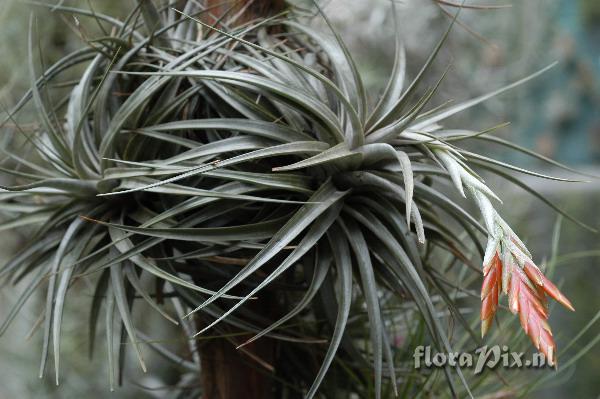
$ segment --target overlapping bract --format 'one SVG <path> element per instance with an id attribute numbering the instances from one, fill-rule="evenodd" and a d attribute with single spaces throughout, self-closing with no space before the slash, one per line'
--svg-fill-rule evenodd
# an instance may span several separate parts
<path id="1" fill-rule="evenodd" d="M 508 302 L 511 312 L 519 315 L 520 322 L 523 329 L 530 337 L 535 347 L 544 354 L 550 365 L 556 365 L 556 347 L 550 327 L 547 321 L 549 317 L 547 295 L 553 298 L 567 308 L 574 311 L 572 304 L 538 268 L 510 236 L 506 241 L 495 248 L 491 260 L 484 264 L 483 270 L 484 278 L 481 293 L 482 306 L 481 310 L 482 330 L 482 335 L 486 334 L 492 324 L 494 316 L 498 307 L 499 295 L 502 292 L 508 296 Z"/>
<path id="2" fill-rule="evenodd" d="M 481 292 L 481 331 L 483 337 L 490 328 L 499 303 L 499 296 L 502 291 L 509 296 L 509 307 L 512 312 L 519 315 L 522 328 L 528 334 L 536 348 L 546 355 L 550 365 L 555 365 L 556 347 L 547 321 L 549 316 L 546 295 L 550 296 L 569 309 L 574 310 L 573 306 L 552 282 L 548 280 L 534 263 L 525 245 L 499 215 L 489 199 L 500 199 L 486 186 L 484 182 L 471 174 L 451 151 L 449 146 L 439 142 L 437 151 L 458 190 L 465 196 L 464 185 L 474 197 L 484 219 L 488 233 L 488 242 L 483 264 L 483 282 Z"/>

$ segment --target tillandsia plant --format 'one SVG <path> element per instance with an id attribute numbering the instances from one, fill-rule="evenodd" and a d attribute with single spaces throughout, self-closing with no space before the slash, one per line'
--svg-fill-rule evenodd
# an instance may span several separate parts
<path id="1" fill-rule="evenodd" d="M 412 82 L 406 82 L 406 56 L 399 33 L 396 38 L 395 61 L 386 89 L 376 102 L 366 91 L 350 51 L 316 5 L 307 10 L 275 1 L 238 2 L 186 1 L 158 5 L 142 0 L 124 20 L 58 4 L 52 9 L 97 23 L 103 34 L 94 40 L 84 35 L 86 46 L 69 54 L 39 74 L 36 65 L 35 18 L 31 20 L 28 65 L 32 87 L 7 116 L 4 129 L 14 140 L 3 152 L 12 166 L 1 169 L 20 183 L 2 190 L 0 210 L 13 216 L 1 228 L 30 228 L 31 236 L 24 248 L 0 270 L 4 281 L 29 282 L 0 332 L 4 331 L 29 297 L 45 288 L 47 302 L 41 317 L 43 344 L 40 376 L 52 347 L 57 384 L 64 303 L 77 297 L 77 282 L 94 280 L 95 290 L 90 311 L 90 345 L 93 349 L 99 324 L 105 326 L 110 382 L 123 371 L 124 345 L 115 358 L 115 336 L 128 337 L 142 368 L 146 368 L 140 342 L 148 341 L 134 323 L 143 301 L 190 336 L 188 354 L 176 354 L 157 344 L 147 345 L 193 373 L 202 373 L 201 395 L 206 398 L 315 397 L 330 369 L 351 381 L 321 390 L 345 397 L 352 392 L 381 398 L 384 382 L 393 392 L 407 377 L 406 371 L 395 369 L 395 342 L 380 302 L 390 296 L 420 315 L 432 342 L 443 352 L 453 351 L 434 293 L 440 293 L 445 308 L 455 309 L 453 296 L 445 294 L 443 273 L 428 264 L 432 251 L 442 251 L 469 265 L 469 244 L 456 233 L 462 231 L 483 257 L 482 334 L 491 327 L 501 290 L 509 295 L 509 309 L 519 315 L 524 330 L 553 365 L 556 360 L 555 344 L 549 327 L 546 294 L 572 310 L 571 304 L 539 270 L 525 246 L 493 207 L 499 199 L 473 168 L 483 168 L 522 186 L 510 170 L 549 178 L 461 148 L 461 142 L 482 137 L 520 151 L 520 147 L 482 132 L 444 128 L 442 121 L 543 73 L 547 68 L 499 90 L 459 104 L 429 105 L 441 81 L 423 88 L 434 61 L 452 27 L 452 23 Z M 444 193 L 447 181 L 481 210 L 483 225 Z M 38 125 L 32 132 L 19 126 L 15 118 L 31 103 Z M 455 374 L 466 384 L 459 367 L 444 369 L 451 393 L 456 397 Z M 330 30 L 323 33 L 305 22 L 319 14 Z M 352 325 L 366 312 L 367 340 Z M 198 345 L 201 335 L 210 330 L 223 338 Z M 63 79 L 71 70 L 82 71 L 75 81 Z M 358 376 L 364 367 L 371 369 L 366 382 Z M 487 236 L 487 248 L 481 248 L 479 234 Z"/>

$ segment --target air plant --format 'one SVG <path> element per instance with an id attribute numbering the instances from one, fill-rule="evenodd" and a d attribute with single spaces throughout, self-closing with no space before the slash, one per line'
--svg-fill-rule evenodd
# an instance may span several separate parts
<path id="1" fill-rule="evenodd" d="M 520 315 L 522 326 L 535 345 L 554 364 L 556 351 L 548 323 L 547 294 L 572 310 L 571 304 L 535 265 L 527 248 L 493 207 L 500 199 L 473 168 L 478 167 L 523 185 L 505 169 L 549 178 L 461 148 L 459 144 L 473 137 L 484 138 L 492 131 L 451 130 L 440 125 L 445 119 L 542 74 L 547 68 L 494 92 L 457 104 L 430 105 L 439 84 L 422 87 L 452 23 L 412 82 L 406 83 L 406 56 L 397 33 L 394 66 L 386 89 L 372 106 L 349 50 L 321 12 L 331 31 L 323 33 L 302 22 L 307 10 L 292 8 L 250 19 L 243 8 L 230 8 L 217 15 L 193 1 L 183 2 L 182 8 L 158 7 L 144 0 L 123 21 L 94 12 L 57 5 L 54 10 L 94 19 L 106 34 L 60 59 L 41 74 L 35 69 L 34 20 L 29 45 L 30 90 L 10 112 L 7 121 L 16 122 L 16 114 L 32 103 L 39 126 L 35 131 L 6 130 L 22 148 L 3 150 L 12 167 L 1 169 L 20 183 L 2 190 L 0 210 L 13 216 L 2 228 L 30 228 L 28 243 L 0 272 L 4 281 L 30 281 L 2 329 L 2 334 L 27 299 L 45 286 L 47 303 L 42 317 L 43 345 L 40 375 L 44 373 L 49 350 L 53 349 L 57 384 L 64 302 L 78 296 L 74 284 L 91 277 L 96 285 L 90 316 L 90 341 L 93 348 L 103 306 L 111 381 L 122 360 L 123 350 L 115 360 L 115 333 L 126 334 L 143 369 L 142 334 L 134 324 L 138 302 L 144 302 L 195 338 L 210 330 L 223 335 L 235 330 L 248 336 L 242 341 L 226 338 L 267 373 L 283 379 L 309 398 L 316 395 L 330 367 L 349 372 L 371 365 L 375 396 L 380 398 L 383 381 L 401 385 L 404 377 L 396 373 L 389 324 L 382 313 L 381 298 L 391 296 L 417 310 L 432 341 L 440 351 L 451 352 L 451 344 L 431 292 L 444 292 L 440 272 L 428 264 L 432 251 L 444 252 L 468 264 L 470 244 L 479 249 L 483 257 L 482 334 L 488 330 L 497 309 L 500 290 L 508 294 L 510 310 Z M 484 224 L 445 194 L 447 181 L 479 207 Z M 362 308 L 368 316 L 368 338 L 359 346 L 350 332 L 351 318 Z M 151 346 L 191 370 L 200 369 L 199 356 L 184 357 L 155 345 Z M 83 68 L 76 82 L 61 83 L 62 76 L 73 68 Z M 252 345 L 267 340 L 275 344 L 258 356 Z M 453 369 L 444 369 L 451 392 L 455 392 Z M 281 329 L 288 323 L 300 320 L 303 329 Z M 446 307 L 454 308 L 454 296 L 442 295 Z M 479 234 L 487 235 L 487 249 L 480 248 Z M 335 388 L 341 391 L 357 389 L 352 384 Z M 190 353 L 197 353 L 196 341 L 190 340 Z M 458 239 L 457 231 L 465 232 L 467 239 Z M 300 372 L 298 364 L 311 364 Z M 459 367 L 454 371 L 465 382 Z"/>

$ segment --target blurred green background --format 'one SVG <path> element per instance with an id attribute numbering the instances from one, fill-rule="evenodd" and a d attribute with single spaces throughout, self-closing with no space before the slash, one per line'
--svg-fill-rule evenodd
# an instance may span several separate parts
<path id="1" fill-rule="evenodd" d="M 436 64 L 437 72 L 430 75 L 433 82 L 450 63 L 451 69 L 438 94 L 438 103 L 448 99 L 459 100 L 485 93 L 558 61 L 555 67 L 537 79 L 456 117 L 447 124 L 482 130 L 506 122 L 512 123 L 497 135 L 586 172 L 600 176 L 600 0 L 505 0 L 510 7 L 497 10 L 464 10 Z M 0 341 L 0 398 L 70 398 L 108 396 L 105 361 L 101 349 L 91 363 L 87 356 L 87 329 L 81 303 L 69 305 L 65 322 L 64 381 L 58 389 L 49 381 L 37 379 L 39 335 L 28 336 L 38 317 L 41 299 L 35 298 Z M 27 87 L 26 48 L 29 14 L 36 11 L 44 56 L 48 63 L 64 52 L 85 45 L 79 36 L 85 32 L 72 17 L 12 0 L 0 0 L 0 100 L 4 106 L 10 106 Z M 559 349 L 583 327 L 600 309 L 599 288 L 600 238 L 567 221 L 563 221 L 558 248 L 559 260 L 554 277 L 578 311 L 573 314 L 556 307 L 550 321 L 556 332 Z M 321 2 L 356 56 L 370 92 L 375 96 L 382 89 L 391 68 L 393 53 L 393 27 L 388 0 L 331 0 Z M 500 211 L 538 257 L 551 257 L 552 232 L 558 215 L 526 192 L 492 179 L 490 185 L 505 201 Z M 409 75 L 414 76 L 448 25 L 451 11 L 424 0 L 397 1 L 402 36 L 407 49 Z M 595 227 L 600 227 L 600 180 L 594 179 L 586 183 L 557 183 L 521 176 L 522 180 L 578 218 Z M 600 398 L 600 347 L 594 347 L 551 387 L 530 396 L 541 398 Z M 148 375 L 142 375 L 133 367 L 123 387 L 111 396 L 120 398 L 164 397 L 175 377 L 156 360 Z M 486 146 L 489 155 L 544 173 L 565 177 L 565 173 L 533 159 L 498 147 Z M 64 5 L 77 5 L 118 16 L 133 6 L 134 0 L 65 0 Z M 18 234 L 5 232 L 0 243 L 0 258 L 6 258 L 24 238 Z M 6 316 L 11 306 L 11 286 L 0 289 L 0 320 Z M 600 333 L 596 325 L 581 342 L 559 356 L 563 362 Z M 501 4 L 497 1 L 479 0 L 477 4 Z M 82 302 L 91 298 L 91 288 L 83 295 Z M 56 4 L 58 0 L 46 0 L 45 4 Z M 156 334 L 167 336 L 167 331 Z"/>

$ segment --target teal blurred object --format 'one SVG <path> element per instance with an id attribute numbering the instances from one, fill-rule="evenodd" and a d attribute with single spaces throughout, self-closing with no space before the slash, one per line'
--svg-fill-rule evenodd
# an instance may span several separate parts
<path id="1" fill-rule="evenodd" d="M 531 104 L 530 113 L 535 116 L 524 126 L 526 133 L 519 136 L 526 147 L 533 148 L 543 146 L 543 135 L 549 135 L 555 141 L 553 155 L 559 161 L 570 164 L 591 164 L 600 161 L 600 10 L 599 2 L 594 0 L 561 0 L 559 5 L 550 13 L 548 21 L 557 21 L 557 37 L 551 45 L 561 47 L 559 51 L 564 57 L 552 75 L 553 79 L 546 79 L 528 90 L 525 101 Z"/>

